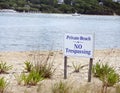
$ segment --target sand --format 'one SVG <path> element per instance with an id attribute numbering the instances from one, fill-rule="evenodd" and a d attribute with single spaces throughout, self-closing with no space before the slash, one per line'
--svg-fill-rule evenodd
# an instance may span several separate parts
<path id="1" fill-rule="evenodd" d="M 24 72 L 25 71 L 24 66 L 24 62 L 27 61 L 33 61 L 32 59 L 36 52 L 30 51 L 26 51 L 22 52 L 0 52 L 0 61 L 6 62 L 8 65 L 12 65 L 13 67 L 12 69 L 8 71 L 8 74 L 0 74 L 0 77 L 5 77 L 5 78 L 9 83 L 9 85 L 7 89 L 8 93 L 37 93 L 37 90 L 39 85 L 33 86 L 29 86 L 19 85 L 18 86 L 17 81 L 14 76 L 15 74 L 19 74 Z M 88 72 L 89 58 L 73 57 L 68 57 L 67 70 L 67 80 L 69 80 L 71 82 L 76 82 L 76 84 L 82 84 L 87 83 L 88 79 Z M 97 62 L 107 63 L 106 62 L 111 66 L 114 67 L 117 73 L 120 74 L 120 49 L 106 49 L 102 50 L 95 50 L 94 55 L 93 63 L 94 65 Z M 44 83 L 42 87 L 43 87 L 43 90 L 47 88 L 44 87 L 50 87 L 53 83 L 54 82 L 61 80 L 63 80 L 64 74 L 64 56 L 62 51 L 52 51 L 51 54 L 50 58 L 50 62 L 53 62 L 53 68 L 56 69 L 54 74 L 51 79 L 46 79 L 40 82 Z M 75 73 L 74 70 L 72 63 L 77 64 L 86 65 L 80 71 L 79 73 Z M 92 78 L 91 82 L 101 84 L 101 81 L 99 79 L 92 77 Z M 41 51 L 39 55 L 40 56 L 44 56 L 48 55 L 48 51 Z M 50 92 L 48 88 L 48 92 L 45 93 L 50 93 Z"/>

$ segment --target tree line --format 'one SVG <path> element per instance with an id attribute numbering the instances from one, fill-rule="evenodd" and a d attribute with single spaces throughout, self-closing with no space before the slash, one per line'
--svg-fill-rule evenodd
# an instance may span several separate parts
<path id="1" fill-rule="evenodd" d="M 116 2 L 114 2 L 111 0 L 64 0 L 64 3 L 62 4 L 58 4 L 58 0 L 0 0 L 0 9 L 11 9 L 15 10 L 19 12 L 35 12 L 52 13 L 74 13 L 76 12 L 82 14 L 87 14 L 104 15 L 111 15 L 115 14 L 120 15 L 120 3 Z"/>

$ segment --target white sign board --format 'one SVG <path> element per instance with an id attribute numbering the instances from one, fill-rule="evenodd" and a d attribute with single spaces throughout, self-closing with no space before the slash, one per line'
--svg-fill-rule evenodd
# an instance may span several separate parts
<path id="1" fill-rule="evenodd" d="M 84 57 L 93 58 L 94 43 L 94 39 L 93 34 L 65 34 L 64 41 L 64 55 L 67 56 L 77 56 Z"/>

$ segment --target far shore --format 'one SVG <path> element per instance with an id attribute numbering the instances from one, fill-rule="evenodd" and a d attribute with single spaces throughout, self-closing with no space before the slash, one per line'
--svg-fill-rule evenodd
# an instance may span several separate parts
<path id="1" fill-rule="evenodd" d="M 33 14 L 63 14 L 70 15 L 74 15 L 74 13 L 50 13 L 38 11 L 32 11 L 26 12 L 22 11 L 24 12 L 19 12 L 12 9 L 0 9 L 0 13 L 20 13 Z M 83 15 L 96 16 L 120 16 L 120 15 L 115 14 L 115 13 L 112 15 L 105 15 L 93 14 L 95 15 L 91 14 L 83 14 L 77 13 L 80 15 L 78 16 Z"/>

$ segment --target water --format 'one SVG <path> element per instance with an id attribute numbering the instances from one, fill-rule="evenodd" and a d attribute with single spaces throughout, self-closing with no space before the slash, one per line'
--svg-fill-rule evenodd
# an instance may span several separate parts
<path id="1" fill-rule="evenodd" d="M 117 48 L 120 48 L 120 16 L 95 16 L 89 15 L 73 16 L 69 14 L 35 14 L 17 13 L 0 13 L 0 51 L 21 51 L 38 49 L 41 50 L 51 50 L 49 49 L 58 50 L 62 50 L 64 45 L 64 40 L 63 40 L 65 32 L 66 33 L 95 33 L 95 49 Z"/>

